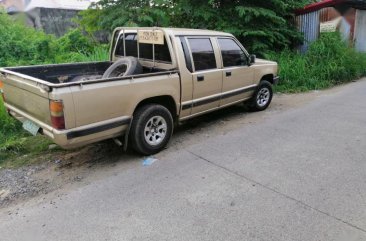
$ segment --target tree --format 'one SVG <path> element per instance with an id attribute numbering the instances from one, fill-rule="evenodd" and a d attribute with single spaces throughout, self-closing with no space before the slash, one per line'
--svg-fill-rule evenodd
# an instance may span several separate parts
<path id="1" fill-rule="evenodd" d="M 89 32 L 93 32 L 101 30 L 112 30 L 117 27 L 124 26 L 134 27 L 135 26 L 169 26 L 171 21 L 169 12 L 171 11 L 173 5 L 172 1 L 164 0 L 153 0 L 155 1 L 147 0 L 102 0 L 93 4 L 88 10 L 81 12 L 81 17 L 80 24 Z"/>
<path id="2" fill-rule="evenodd" d="M 298 44 L 301 39 L 301 35 L 295 27 L 293 11 L 304 6 L 310 0 L 195 0 L 141 0 L 137 1 L 131 0 L 102 0 L 87 11 L 82 13 L 82 18 L 81 23 L 88 31 L 103 30 L 111 30 L 118 26 L 153 26 L 194 28 L 198 28 L 218 30 L 229 32 L 233 34 L 253 53 L 262 54 L 270 50 L 278 50 Z"/>

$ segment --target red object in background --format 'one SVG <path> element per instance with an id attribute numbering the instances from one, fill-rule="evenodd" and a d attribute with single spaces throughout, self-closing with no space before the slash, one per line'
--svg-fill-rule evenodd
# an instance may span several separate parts
<path id="1" fill-rule="evenodd" d="M 306 6 L 302 9 L 299 9 L 295 11 L 295 12 L 296 15 L 300 15 L 308 13 L 317 11 L 321 9 L 329 7 L 333 7 L 339 4 L 345 3 L 349 1 L 346 0 L 325 0 L 323 1 L 314 3 Z"/>

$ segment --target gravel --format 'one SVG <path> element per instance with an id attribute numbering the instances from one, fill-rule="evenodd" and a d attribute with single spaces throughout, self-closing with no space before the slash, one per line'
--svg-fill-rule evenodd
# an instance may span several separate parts
<path id="1" fill-rule="evenodd" d="M 16 200 L 25 198 L 26 197 L 33 197 L 43 193 L 48 193 L 48 186 L 47 182 L 39 180 L 33 177 L 34 174 L 46 168 L 44 164 L 40 166 L 24 167 L 16 170 L 8 169 L 0 170 L 0 208 L 8 205 Z"/>

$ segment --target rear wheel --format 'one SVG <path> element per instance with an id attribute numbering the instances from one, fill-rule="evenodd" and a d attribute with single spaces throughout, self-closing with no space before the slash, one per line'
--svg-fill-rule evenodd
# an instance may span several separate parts
<path id="1" fill-rule="evenodd" d="M 249 102 L 249 108 L 253 111 L 262 111 L 267 109 L 271 103 L 273 96 L 273 91 L 272 84 L 267 81 L 261 81 L 255 93 L 252 98 Z"/>
<path id="2" fill-rule="evenodd" d="M 168 109 L 163 106 L 155 104 L 150 104 L 141 107 L 135 112 L 130 134 L 131 142 L 133 148 L 138 152 L 144 155 L 152 155 L 157 153 L 164 149 L 169 142 L 173 132 L 173 119 L 171 114 Z"/>

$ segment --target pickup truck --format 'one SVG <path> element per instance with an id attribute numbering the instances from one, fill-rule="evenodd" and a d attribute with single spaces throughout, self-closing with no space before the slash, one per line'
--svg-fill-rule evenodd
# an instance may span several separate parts
<path id="1" fill-rule="evenodd" d="M 168 143 L 177 124 L 200 115 L 236 104 L 246 102 L 253 111 L 263 111 L 270 105 L 273 94 L 272 88 L 279 80 L 277 75 L 278 67 L 277 63 L 256 58 L 256 55 L 250 55 L 238 40 L 229 33 L 205 30 L 162 28 L 117 28 L 113 33 L 110 50 L 110 60 L 105 62 L 78 63 L 4 68 L 0 69 L 0 84 L 5 105 L 9 114 L 23 123 L 23 128 L 34 135 L 43 134 L 65 149 L 75 148 L 107 139 L 113 139 L 127 149 L 127 142 L 138 152 L 144 155 L 150 155 L 160 152 Z"/>

